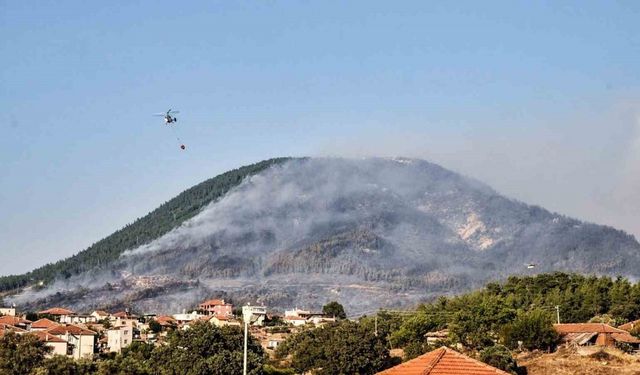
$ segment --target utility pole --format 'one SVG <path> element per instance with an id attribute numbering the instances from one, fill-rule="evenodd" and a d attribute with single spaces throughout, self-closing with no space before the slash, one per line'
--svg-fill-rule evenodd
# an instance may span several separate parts
<path id="1" fill-rule="evenodd" d="M 555 308 L 556 308 L 557 316 L 557 324 L 560 324 L 560 314 L 559 305 L 556 305 Z"/>
<path id="2" fill-rule="evenodd" d="M 246 319 L 244 322 L 244 343 L 243 364 L 243 375 L 247 375 L 247 352 L 248 332 L 248 322 Z"/>
<path id="3" fill-rule="evenodd" d="M 250 304 L 245 305 L 247 306 L 243 306 L 244 333 L 244 342 L 243 365 L 243 375 L 247 375 L 247 355 L 248 347 L 247 349 L 248 339 L 248 326 L 253 316 L 252 310 L 251 309 Z"/>

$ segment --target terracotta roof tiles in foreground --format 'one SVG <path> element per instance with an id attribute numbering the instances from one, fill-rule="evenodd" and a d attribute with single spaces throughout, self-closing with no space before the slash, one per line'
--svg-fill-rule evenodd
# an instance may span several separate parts
<path id="1" fill-rule="evenodd" d="M 508 373 L 471 358 L 446 347 L 442 347 L 394 367 L 378 373 L 378 375 L 509 375 Z"/>

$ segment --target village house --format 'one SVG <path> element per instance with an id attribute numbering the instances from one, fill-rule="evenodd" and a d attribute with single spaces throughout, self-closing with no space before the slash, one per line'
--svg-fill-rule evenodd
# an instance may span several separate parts
<path id="1" fill-rule="evenodd" d="M 49 309 L 38 312 L 39 315 L 48 315 L 53 317 L 59 321 L 68 315 L 73 315 L 74 313 L 73 311 L 66 309 L 58 307 L 54 307 Z"/>
<path id="2" fill-rule="evenodd" d="M 137 316 L 131 314 L 127 311 L 122 311 L 110 315 L 109 320 L 114 328 L 120 327 L 131 326 L 136 326 L 138 321 Z"/>
<path id="3" fill-rule="evenodd" d="M 97 323 L 98 319 L 94 316 L 92 315 L 88 315 L 72 314 L 70 315 L 65 315 L 60 317 L 60 323 L 69 324 L 78 324 Z"/>
<path id="4" fill-rule="evenodd" d="M 68 355 L 76 359 L 85 358 L 90 358 L 93 356 L 96 336 L 96 332 L 73 325 L 61 325 L 50 329 L 46 332 L 64 340 L 68 343 Z"/>
<path id="5" fill-rule="evenodd" d="M 97 311 L 93 311 L 90 315 L 94 317 L 95 317 L 96 321 L 104 320 L 105 319 L 109 319 L 111 315 L 107 312 L 102 310 L 95 310 Z"/>
<path id="6" fill-rule="evenodd" d="M 120 311 L 113 314 L 110 314 L 109 319 L 112 323 L 113 324 L 119 326 L 126 325 L 121 322 L 136 321 L 137 321 L 138 317 L 132 314 L 128 311 Z"/>
<path id="7" fill-rule="evenodd" d="M 52 328 L 60 325 L 60 324 L 49 319 L 45 318 L 36 321 L 31 324 L 31 331 L 33 332 L 42 331 L 46 331 Z"/>
<path id="8" fill-rule="evenodd" d="M 294 310 L 285 310 L 284 316 L 287 317 L 295 317 L 304 318 L 305 320 L 310 316 L 313 314 L 309 311 L 307 310 L 303 310 L 296 308 L 292 309 Z"/>
<path id="9" fill-rule="evenodd" d="M 29 320 L 14 316 L 0 316 L 0 324 L 4 324 L 17 327 L 22 329 L 25 330 L 29 330 L 32 322 Z"/>
<path id="10" fill-rule="evenodd" d="M 227 326 L 241 326 L 241 325 L 240 321 L 239 321 L 227 316 L 219 316 L 213 315 L 209 320 L 210 323 L 218 327 Z"/>
<path id="11" fill-rule="evenodd" d="M 301 326 L 307 324 L 307 319 L 303 317 L 297 316 L 285 316 L 284 318 L 285 322 L 294 326 Z"/>
<path id="12" fill-rule="evenodd" d="M 233 312 L 233 304 L 225 303 L 224 299 L 211 299 L 199 304 L 199 309 L 207 313 L 207 315 L 211 315 L 228 317 L 232 316 Z"/>
<path id="13" fill-rule="evenodd" d="M 178 326 L 183 325 L 192 321 L 198 320 L 205 315 L 200 314 L 196 311 L 192 311 L 191 313 L 186 313 L 186 311 L 183 311 L 183 313 L 175 314 L 172 316 L 177 324 L 180 325 Z"/>
<path id="14" fill-rule="evenodd" d="M 131 326 L 123 326 L 119 327 L 106 330 L 107 336 L 107 351 L 119 353 L 124 348 L 129 346 L 133 342 L 134 334 L 134 328 Z"/>
<path id="15" fill-rule="evenodd" d="M 16 334 L 23 334 L 29 332 L 25 330 L 14 326 L 2 323 L 0 323 L 0 338 L 1 338 L 6 334 L 9 332 L 12 332 Z"/>
<path id="16" fill-rule="evenodd" d="M 284 321 L 295 326 L 301 326 L 307 324 L 313 324 L 319 326 L 325 323 L 331 322 L 335 322 L 335 317 L 328 317 L 322 313 L 312 313 L 311 311 L 295 308 L 292 310 L 285 310 Z"/>
<path id="17" fill-rule="evenodd" d="M 477 360 L 473 359 L 454 350 L 446 347 L 442 347 L 391 368 L 377 373 L 377 375 L 429 375 L 433 374 L 446 375 L 508 375 L 510 374 Z"/>
<path id="18" fill-rule="evenodd" d="M 307 324 L 307 317 L 311 316 L 311 312 L 307 310 L 301 310 L 296 307 L 292 310 L 285 310 L 284 318 L 283 318 L 285 322 L 294 326 L 302 326 Z"/>
<path id="19" fill-rule="evenodd" d="M 569 323 L 567 324 L 554 324 L 554 329 L 560 334 L 562 343 L 569 343 L 581 346 L 593 345 L 614 347 L 616 343 L 623 343 L 628 344 L 637 349 L 640 347 L 640 339 L 631 335 L 626 331 L 611 326 L 603 323 Z"/>
<path id="20" fill-rule="evenodd" d="M 0 307 L 0 316 L 15 316 L 16 312 L 15 307 Z"/>
<path id="21" fill-rule="evenodd" d="M 169 316 L 158 316 L 155 320 L 158 322 L 163 329 L 176 327 L 177 326 L 177 322 L 176 321 L 173 317 Z"/>
<path id="22" fill-rule="evenodd" d="M 47 346 L 51 348 L 51 353 L 50 351 L 46 356 L 51 357 L 55 355 L 68 355 L 68 342 L 56 336 L 44 331 L 32 331 L 31 334 L 33 334 L 42 342 Z"/>

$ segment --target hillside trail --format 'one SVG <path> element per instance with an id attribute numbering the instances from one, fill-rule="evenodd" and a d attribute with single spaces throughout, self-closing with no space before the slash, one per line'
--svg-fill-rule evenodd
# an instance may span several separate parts
<path id="1" fill-rule="evenodd" d="M 609 348 L 604 349 L 595 347 L 588 347 L 584 348 L 561 348 L 554 353 L 549 354 L 533 353 L 523 353 L 517 357 L 518 365 L 526 367 L 527 371 L 527 375 L 640 375 L 640 355 L 629 355 L 617 349 Z"/>

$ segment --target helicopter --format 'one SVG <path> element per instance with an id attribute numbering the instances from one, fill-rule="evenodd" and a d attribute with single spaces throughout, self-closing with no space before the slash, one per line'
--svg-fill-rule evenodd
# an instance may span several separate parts
<path id="1" fill-rule="evenodd" d="M 170 109 L 164 113 L 157 113 L 153 115 L 156 116 L 160 116 L 164 117 L 164 122 L 168 125 L 172 123 L 177 122 L 177 117 L 176 119 L 175 114 L 179 113 L 179 111 L 174 111 Z"/>
<path id="2" fill-rule="evenodd" d="M 157 113 L 153 115 L 156 116 L 161 116 L 163 117 L 166 124 L 169 125 L 173 123 L 177 122 L 177 117 L 176 119 L 175 114 L 179 113 L 179 111 L 175 111 L 171 109 L 165 112 L 167 113 Z M 180 138 L 176 133 L 176 139 L 180 142 L 180 146 L 179 146 L 181 150 L 186 150 L 186 145 L 181 142 Z M 175 135 L 176 129 L 174 126 L 173 130 Z"/>

